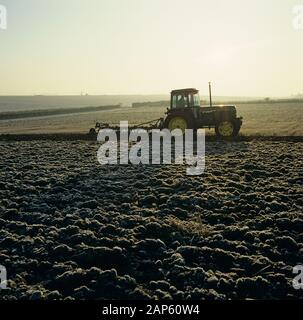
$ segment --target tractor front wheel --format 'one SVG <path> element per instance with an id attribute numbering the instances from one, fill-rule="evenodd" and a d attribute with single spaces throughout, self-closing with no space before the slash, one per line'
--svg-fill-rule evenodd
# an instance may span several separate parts
<path id="1" fill-rule="evenodd" d="M 171 131 L 175 129 L 180 129 L 184 134 L 186 129 L 194 129 L 194 121 L 190 117 L 186 117 L 182 115 L 168 115 L 164 123 L 164 127 L 170 130 Z"/>
<path id="2" fill-rule="evenodd" d="M 226 120 L 218 123 L 215 128 L 216 135 L 220 138 L 231 138 L 237 136 L 239 132 L 240 128 L 236 123 L 235 121 L 231 120 Z"/>

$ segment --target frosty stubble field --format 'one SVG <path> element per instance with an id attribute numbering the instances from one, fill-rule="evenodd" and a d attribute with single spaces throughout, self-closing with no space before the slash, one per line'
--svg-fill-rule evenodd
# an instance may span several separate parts
<path id="1" fill-rule="evenodd" d="M 292 267 L 301 262 L 303 221 L 302 216 L 302 144 L 290 142 L 208 143 L 206 149 L 209 165 L 202 176 L 192 178 L 184 175 L 184 166 L 99 166 L 95 157 L 97 146 L 94 142 L 67 142 L 33 141 L 29 142 L 1 142 L 1 152 L 4 156 L 1 161 L 1 261 L 8 269 L 8 290 L 0 292 L 3 298 L 57 298 L 70 296 L 76 298 L 140 298 L 145 297 L 170 298 L 265 298 L 300 297 L 300 291 L 292 288 Z"/>

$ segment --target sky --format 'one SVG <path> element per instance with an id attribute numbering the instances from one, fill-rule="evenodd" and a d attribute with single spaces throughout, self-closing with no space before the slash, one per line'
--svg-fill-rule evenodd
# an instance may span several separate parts
<path id="1" fill-rule="evenodd" d="M 135 0 L 0 0 L 0 4 L 7 7 L 7 30 L 0 30 L 0 95 L 31 95 L 35 94 L 56 95 L 78 95 L 82 91 L 91 94 L 166 94 L 176 88 L 195 87 L 202 92 L 207 92 L 208 81 L 213 82 L 213 94 L 223 96 L 280 97 L 303 93 L 303 30 L 296 30 L 293 26 L 294 13 L 292 12 L 294 5 L 303 5 L 303 0 Z"/>

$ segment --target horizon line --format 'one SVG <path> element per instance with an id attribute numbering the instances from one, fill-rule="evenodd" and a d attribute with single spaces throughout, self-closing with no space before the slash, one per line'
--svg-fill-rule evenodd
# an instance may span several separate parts
<path id="1" fill-rule="evenodd" d="M 129 94 L 121 93 L 115 94 L 111 93 L 108 93 L 104 94 L 82 94 L 84 95 L 78 94 L 0 94 L 0 97 L 55 97 L 81 97 L 86 98 L 84 97 L 111 96 L 168 96 L 171 94 L 169 93 L 134 93 L 127 93 Z M 285 96 L 270 96 L 245 95 L 213 95 L 213 97 L 221 97 L 244 98 L 256 98 L 260 99 L 267 98 L 277 98 L 281 99 L 286 98 L 292 98 L 299 97 L 303 96 L 303 94 L 297 93 L 299 94 L 293 94 Z M 200 97 L 208 97 L 208 94 L 206 94 L 200 93 Z"/>

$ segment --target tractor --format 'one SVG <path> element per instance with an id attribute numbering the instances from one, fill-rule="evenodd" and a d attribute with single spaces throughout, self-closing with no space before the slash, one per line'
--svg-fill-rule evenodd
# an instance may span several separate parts
<path id="1" fill-rule="evenodd" d="M 237 117 L 236 107 L 232 105 L 224 105 L 212 106 L 211 85 L 209 82 L 210 106 L 200 106 L 199 90 L 191 88 L 175 90 L 171 91 L 170 108 L 167 109 L 166 116 L 163 120 L 163 118 L 151 120 L 147 122 L 139 124 L 133 127 L 129 127 L 129 129 L 142 128 L 149 130 L 166 128 L 170 130 L 181 129 L 184 134 L 186 129 L 193 129 L 195 134 L 199 128 L 214 128 L 217 136 L 222 139 L 232 138 L 238 135 L 242 124 L 242 117 Z M 99 130 L 112 127 L 110 128 L 118 130 L 120 128 L 111 126 L 107 123 L 96 122 L 95 128 L 90 129 L 89 134 L 95 134 L 99 132 Z"/>
<path id="2" fill-rule="evenodd" d="M 210 106 L 200 106 L 199 90 L 191 88 L 175 90 L 171 91 L 170 108 L 167 109 L 166 116 L 164 120 L 164 128 L 168 128 L 169 130 L 180 129 L 184 132 L 188 129 L 198 130 L 200 128 L 215 128 L 216 135 L 220 138 L 231 138 L 237 136 L 240 130 L 242 123 L 242 118 L 237 116 L 236 111 L 236 107 L 232 105 L 225 105 L 213 106 L 211 96 L 211 86 L 209 86 L 210 94 Z"/>

